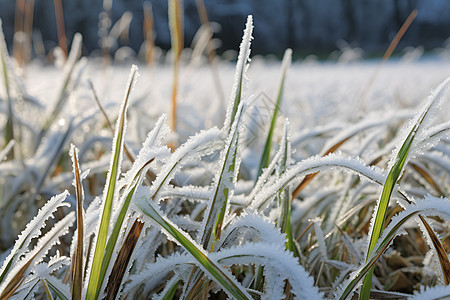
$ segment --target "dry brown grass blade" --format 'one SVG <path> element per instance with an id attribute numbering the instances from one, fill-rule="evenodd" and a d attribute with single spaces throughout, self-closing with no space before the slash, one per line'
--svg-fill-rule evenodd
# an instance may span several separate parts
<path id="1" fill-rule="evenodd" d="M 154 24 L 152 7 L 151 3 L 149 1 L 145 1 L 143 5 L 144 19 L 143 26 L 145 46 L 145 57 L 146 63 L 150 65 L 154 62 L 155 57 L 154 56 L 154 50 L 155 46 L 154 39 L 153 28 Z"/>
<path id="2" fill-rule="evenodd" d="M 444 276 L 444 281 L 446 285 L 450 285 L 450 262 L 448 258 L 447 254 L 442 244 L 439 239 L 435 234 L 433 230 L 429 224 L 427 222 L 423 216 L 419 215 L 419 217 L 424 225 L 432 241 L 434 247 L 436 251 L 442 271 L 442 272 Z"/>
<path id="3" fill-rule="evenodd" d="M 65 54 L 66 58 L 68 54 L 67 46 L 67 43 L 65 31 L 64 18 L 63 11 L 62 0 L 54 0 L 54 4 L 56 21 L 58 37 L 58 44 Z"/>
<path id="4" fill-rule="evenodd" d="M 8 299 L 17 289 L 20 286 L 24 279 L 23 275 L 33 261 L 35 257 L 38 253 L 36 253 L 33 257 L 29 259 L 27 263 L 19 270 L 11 280 L 4 290 L 2 294 L 0 296 L 0 300 Z"/>
<path id="5" fill-rule="evenodd" d="M 382 59 L 375 71 L 369 80 L 362 93 L 360 97 L 360 103 L 362 102 L 370 89 L 376 78 L 381 67 L 390 57 L 397 46 L 399 42 L 403 36 L 414 20 L 418 13 L 418 9 L 414 9 L 410 14 L 404 23 L 399 30 L 394 38 L 391 42 Z"/>
<path id="6" fill-rule="evenodd" d="M 438 196 L 444 196 L 444 194 L 436 182 L 428 172 L 420 166 L 416 164 L 413 162 L 409 162 L 409 165 L 426 180 L 439 194 Z"/>
<path id="7" fill-rule="evenodd" d="M 14 294 L 17 289 L 22 283 L 24 281 L 24 277 L 21 277 L 17 283 L 5 294 L 6 290 L 5 291 L 0 297 L 0 300 L 5 300 L 10 298 Z"/>
<path id="8" fill-rule="evenodd" d="M 117 257 L 113 267 L 107 283 L 106 290 L 107 296 L 104 298 L 107 300 L 111 300 L 115 299 L 119 290 L 122 280 L 125 273 L 133 251 L 137 242 L 141 232 L 144 224 L 138 219 L 136 219 L 133 224 L 129 232 L 126 237 L 121 249 Z"/>
<path id="9" fill-rule="evenodd" d="M 83 222 L 83 193 L 81 181 L 80 174 L 78 159 L 75 146 L 73 149 L 74 170 L 76 189 L 77 213 L 77 241 L 76 248 L 73 255 L 72 262 L 72 286 L 71 290 L 72 294 L 72 299 L 77 300 L 81 300 L 82 294 L 83 270 L 83 239 L 84 235 Z"/>
<path id="10" fill-rule="evenodd" d="M 170 122 L 170 126 L 173 131 L 177 130 L 176 129 L 176 121 L 177 101 L 178 83 L 178 79 L 180 63 L 180 57 L 184 44 L 183 16 L 183 0 L 169 0 L 169 23 L 171 39 L 171 44 L 173 55 L 173 75 L 172 98 L 172 102 Z M 174 149 L 173 145 L 170 149 Z"/>
<path id="11" fill-rule="evenodd" d="M 291 202 L 292 202 L 305 187 L 319 172 L 315 172 L 317 173 L 312 173 L 305 176 L 305 177 L 302 181 L 293 192 Z M 325 156 L 334 152 L 347 141 L 356 134 L 352 135 L 347 137 L 338 142 L 329 148 L 322 156 Z"/>
<path id="12" fill-rule="evenodd" d="M 299 241 L 302 236 L 314 225 L 314 222 L 311 222 L 307 227 L 299 236 L 300 237 L 297 237 L 296 241 Z"/>

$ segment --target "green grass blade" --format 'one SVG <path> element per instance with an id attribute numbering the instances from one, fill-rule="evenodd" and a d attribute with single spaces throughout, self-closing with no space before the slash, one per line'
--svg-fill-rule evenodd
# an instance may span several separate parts
<path id="1" fill-rule="evenodd" d="M 375 246 L 383 230 L 386 217 L 387 210 L 392 193 L 397 182 L 404 168 L 412 145 L 416 136 L 431 108 L 439 101 L 441 96 L 446 89 L 449 79 L 447 79 L 444 83 L 439 86 L 436 92 L 429 100 L 413 125 L 397 154 L 394 163 L 391 168 L 384 184 L 380 199 L 375 212 L 375 218 L 371 230 L 369 246 L 367 253 L 368 258 Z M 373 268 L 371 268 L 364 279 L 360 295 L 360 299 L 369 300 L 372 282 Z"/>
<path id="2" fill-rule="evenodd" d="M 178 286 L 181 282 L 181 280 L 176 280 L 170 287 L 164 295 L 163 294 L 162 300 L 170 300 L 174 299 L 175 294 L 178 288 Z M 169 281 L 168 283 L 170 283 Z"/>
<path id="3" fill-rule="evenodd" d="M 101 267 L 105 249 L 109 226 L 110 219 L 117 181 L 120 173 L 120 162 L 122 158 L 126 118 L 126 109 L 127 111 L 129 97 L 137 77 L 138 76 L 137 67 L 134 66 L 131 68 L 129 80 L 125 93 L 124 101 L 122 105 L 121 112 L 117 121 L 116 127 L 116 131 L 113 143 L 112 157 L 108 174 L 107 182 L 104 193 L 103 208 L 95 249 L 89 280 L 86 297 L 86 299 L 96 299 L 101 289 L 100 278 Z"/>
<path id="4" fill-rule="evenodd" d="M 233 276 L 217 263 L 211 260 L 207 255 L 202 247 L 194 242 L 187 234 L 180 230 L 154 207 L 154 204 L 146 199 L 142 199 L 138 204 L 143 213 L 144 213 L 154 220 L 163 230 L 167 235 L 174 239 L 188 251 L 202 267 L 203 271 L 209 273 L 210 277 L 215 279 L 216 282 L 220 284 L 227 293 L 237 299 L 251 299 L 251 297 L 239 283 L 235 280 Z"/>
<path id="5" fill-rule="evenodd" d="M 261 175 L 263 169 L 268 167 L 270 160 L 271 146 L 273 142 L 273 135 L 279 110 L 281 103 L 284 87 L 285 80 L 288 69 L 291 63 L 292 55 L 292 49 L 287 49 L 284 54 L 283 60 L 282 61 L 282 65 L 281 78 L 277 96 L 277 98 L 272 117 L 269 130 L 261 159 L 260 164 L 258 169 L 257 178 Z"/>
<path id="6" fill-rule="evenodd" d="M 231 125 L 233 124 L 236 113 L 241 100 L 243 84 L 247 67 L 250 55 L 250 44 L 252 39 L 253 25 L 253 19 L 251 15 L 249 15 L 247 20 L 246 27 L 244 31 L 244 35 L 242 41 L 240 45 L 240 49 L 237 63 L 236 67 L 235 78 L 231 95 L 227 110 L 226 119 L 224 124 L 224 128 L 229 132 L 231 129 Z"/>
<path id="7" fill-rule="evenodd" d="M 122 226 L 124 220 L 130 203 L 135 193 L 137 186 L 141 183 L 146 170 L 148 166 L 154 159 L 151 159 L 142 167 L 136 175 L 130 188 L 126 194 L 126 197 L 117 219 L 115 223 L 111 234 L 106 245 L 101 268 L 100 274 L 99 285 L 101 286 L 103 283 L 116 243 L 120 233 Z"/>
<path id="8" fill-rule="evenodd" d="M 210 201 L 204 217 L 204 230 L 202 234 L 201 244 L 207 249 L 211 249 L 212 250 L 214 242 L 220 238 L 223 220 L 225 216 L 228 201 L 238 174 L 239 164 L 237 161 L 237 155 L 239 136 L 239 129 L 243 121 L 243 116 L 247 101 L 240 104 L 232 127 L 226 142 L 226 145 L 224 151 L 221 155 L 221 167 L 220 171 L 216 176 L 215 181 L 214 194 Z"/>
<path id="9" fill-rule="evenodd" d="M 416 214 L 419 212 L 415 211 L 406 216 L 392 228 L 383 240 L 379 243 L 377 248 L 372 251 L 369 258 L 366 263 L 358 272 L 356 276 L 352 279 L 343 292 L 339 298 L 341 300 L 347 299 L 360 280 L 364 277 L 364 281 L 367 277 L 367 274 L 370 274 L 371 269 L 372 270 L 375 263 L 384 252 L 390 244 L 395 237 L 396 232 L 400 229 L 403 224 Z M 363 282 L 363 287 L 367 283 Z M 370 297 L 370 288 L 368 291 Z M 363 293 L 362 289 L 360 297 Z"/>
<path id="10" fill-rule="evenodd" d="M 80 174 L 80 169 L 78 159 L 78 150 L 72 143 L 71 148 L 71 154 L 73 162 L 73 166 L 75 178 L 75 186 L 77 205 L 76 209 L 77 217 L 77 239 L 76 248 L 73 255 L 72 262 L 72 285 L 71 289 L 72 295 L 72 299 L 77 300 L 81 300 L 82 295 L 83 273 L 83 240 L 84 236 L 83 221 L 83 198 L 84 196 Z"/>

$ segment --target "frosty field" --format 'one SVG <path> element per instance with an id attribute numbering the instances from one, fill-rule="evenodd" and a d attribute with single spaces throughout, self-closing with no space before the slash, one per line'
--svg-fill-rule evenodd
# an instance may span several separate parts
<path id="1" fill-rule="evenodd" d="M 352 298 L 443 299 L 450 296 L 450 266 L 448 253 L 450 245 L 450 180 L 450 94 L 446 91 L 449 84 L 450 61 L 436 55 L 415 60 L 396 58 L 382 65 L 376 60 L 341 63 L 306 60 L 291 63 L 290 52 L 286 51 L 283 62 L 250 55 L 251 22 L 249 18 L 237 62 L 220 60 L 215 69 L 220 80 L 220 89 L 214 79 L 214 69 L 203 59 L 197 61 L 185 55 L 180 68 L 176 109 L 176 128 L 169 128 L 172 107 L 173 65 L 160 63 L 154 65 L 108 64 L 92 58 L 78 58 L 76 46 L 62 68 L 34 62 L 22 69 L 16 68 L 2 47 L 3 74 L 0 89 L 1 107 L 0 220 L 0 298 L 123 299 L 222 299 L 227 296 L 239 299 L 348 299 Z"/>

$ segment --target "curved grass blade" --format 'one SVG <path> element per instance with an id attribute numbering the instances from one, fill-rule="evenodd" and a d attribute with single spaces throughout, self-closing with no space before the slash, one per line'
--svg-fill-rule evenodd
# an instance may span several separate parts
<path id="1" fill-rule="evenodd" d="M 124 100 L 116 126 L 116 130 L 113 142 L 112 158 L 110 164 L 107 181 L 107 185 L 105 185 L 103 205 L 103 210 L 95 248 L 86 296 L 86 299 L 97 299 L 101 287 L 100 280 L 100 274 L 105 248 L 113 202 L 116 190 L 116 186 L 120 172 L 120 165 L 122 158 L 124 139 L 127 107 L 130 95 L 138 75 L 137 67 L 133 65 L 130 72 L 130 76 L 125 93 Z"/>
<path id="2" fill-rule="evenodd" d="M 448 285 L 450 284 L 450 262 L 447 254 L 442 244 L 432 228 L 428 223 L 425 218 L 421 215 L 418 215 L 428 233 L 430 237 L 432 243 L 436 251 L 437 256 L 442 270 L 442 272 L 444 279 L 445 284 Z"/>
<path id="3" fill-rule="evenodd" d="M 338 295 L 341 300 L 346 299 L 350 296 L 356 286 L 370 272 L 376 262 L 389 246 L 396 236 L 399 229 L 409 220 L 414 216 L 418 214 L 423 215 L 436 215 L 445 214 L 450 217 L 450 206 L 447 199 L 437 198 L 429 196 L 426 198 L 419 201 L 415 204 L 410 205 L 405 211 L 400 212 L 397 216 L 393 218 L 390 224 L 385 229 L 381 238 L 370 253 L 366 262 L 359 270 L 357 270 L 351 280 L 345 285 L 345 289 Z"/>
<path id="4" fill-rule="evenodd" d="M 70 204 L 66 202 L 62 202 L 67 198 L 68 192 L 66 191 L 51 198 L 39 211 L 37 216 L 29 223 L 27 225 L 24 231 L 20 235 L 11 251 L 11 253 L 5 260 L 0 270 L 0 285 L 2 284 L 6 276 L 10 270 L 12 265 L 17 263 L 19 257 L 28 253 L 28 247 L 32 239 L 37 237 L 41 234 L 40 229 L 45 225 L 45 221 L 55 212 L 58 207 L 66 206 L 70 206 Z"/>
<path id="5" fill-rule="evenodd" d="M 433 105 L 440 100 L 440 98 L 445 91 L 449 82 L 448 78 L 444 83 L 439 86 L 436 92 L 425 106 L 415 122 L 399 150 L 398 151 L 393 164 L 388 174 L 384 184 L 380 199 L 376 207 L 374 221 L 370 231 L 370 240 L 367 254 L 367 258 L 374 248 L 383 230 L 388 206 L 392 193 L 399 178 L 402 173 L 415 137 Z M 373 268 L 371 268 L 365 278 L 361 290 L 360 299 L 369 299 L 372 280 Z"/>
<path id="6" fill-rule="evenodd" d="M 24 275 L 32 263 L 35 263 L 44 256 L 51 247 L 56 243 L 60 236 L 66 233 L 74 220 L 74 214 L 71 212 L 61 220 L 55 224 L 50 231 L 40 238 L 36 247 L 21 260 L 17 264 L 11 271 L 6 278 L 6 282 L 1 286 L 0 295 L 0 299 L 6 299 L 18 288 L 25 278 Z"/>
<path id="7" fill-rule="evenodd" d="M 105 299 L 110 300 L 114 300 L 118 294 L 122 281 L 124 275 L 126 271 L 128 265 L 131 258 L 132 253 L 135 247 L 143 227 L 144 223 L 140 222 L 140 220 L 136 219 L 127 235 L 120 251 L 115 262 L 110 275 L 106 289 L 107 294 Z"/>
<path id="8" fill-rule="evenodd" d="M 167 235 L 174 239 L 188 251 L 203 268 L 202 268 L 204 272 L 209 273 L 209 276 L 222 286 L 226 293 L 240 300 L 243 299 L 251 299 L 251 297 L 245 289 L 234 279 L 232 275 L 217 263 L 210 259 L 202 247 L 194 242 L 188 235 L 188 234 L 179 229 L 175 225 L 159 212 L 159 209 L 154 207 L 155 204 L 149 200 L 145 199 L 141 199 L 137 204 L 144 214 L 148 215 L 152 219 L 160 226 Z"/>
<path id="9" fill-rule="evenodd" d="M 312 157 L 299 162 L 295 165 L 287 170 L 277 181 L 270 185 L 264 187 L 255 195 L 250 207 L 253 209 L 259 210 L 273 197 L 277 195 L 279 191 L 300 177 L 323 170 L 329 170 L 332 168 L 337 168 L 353 172 L 362 177 L 379 184 L 384 184 L 385 178 L 381 170 L 375 167 L 367 166 L 361 159 L 349 158 L 341 155 L 337 155 L 332 153 L 324 157 Z"/>
<path id="10" fill-rule="evenodd" d="M 72 266 L 72 285 L 71 289 L 72 295 L 72 299 L 77 300 L 81 300 L 82 295 L 83 273 L 83 239 L 84 235 L 83 222 L 83 200 L 84 196 L 83 191 L 80 175 L 80 169 L 78 159 L 78 150 L 72 143 L 71 148 L 71 154 L 73 162 L 73 166 L 75 178 L 75 182 L 76 200 L 77 205 L 76 209 L 77 219 L 77 241 L 75 250 L 73 255 Z"/>
<path id="11" fill-rule="evenodd" d="M 284 85 L 287 72 L 290 66 L 292 57 L 292 49 L 287 49 L 284 54 L 282 62 L 281 78 L 276 102 L 273 113 L 270 126 L 265 145 L 261 159 L 260 164 L 258 169 L 257 178 L 261 175 L 263 169 L 268 167 L 270 161 L 270 157 L 271 147 L 273 140 L 273 135 L 275 127 L 279 109 L 281 102 L 284 89 Z"/>

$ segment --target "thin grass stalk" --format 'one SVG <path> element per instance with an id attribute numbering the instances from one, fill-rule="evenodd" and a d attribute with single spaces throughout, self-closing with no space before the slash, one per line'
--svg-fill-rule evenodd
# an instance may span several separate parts
<path id="1" fill-rule="evenodd" d="M 34 12 L 35 0 L 28 0 L 26 3 L 25 9 L 24 26 L 24 32 L 26 36 L 27 40 L 26 41 L 26 46 L 24 50 L 24 64 L 28 64 L 30 62 L 31 56 L 32 33 L 33 27 L 33 22 Z"/>
<path id="2" fill-rule="evenodd" d="M 83 197 L 84 197 L 81 179 L 80 176 L 80 171 L 78 159 L 78 151 L 73 145 L 71 148 L 73 161 L 75 180 L 76 201 L 77 205 L 76 209 L 77 217 L 77 241 L 75 250 L 73 255 L 72 270 L 72 299 L 77 300 L 81 300 L 82 295 L 83 275 L 83 239 L 84 235 L 83 222 Z"/>
<path id="3" fill-rule="evenodd" d="M 266 140 L 262 156 L 260 162 L 257 174 L 257 178 L 262 174 L 262 170 L 268 167 L 270 161 L 271 153 L 271 148 L 273 141 L 273 136 L 275 128 L 279 110 L 283 94 L 285 81 L 287 72 L 291 62 L 292 54 L 292 49 L 287 49 L 284 54 L 282 64 L 281 77 L 275 105 L 272 117 L 268 134 Z"/>
<path id="4" fill-rule="evenodd" d="M 60 48 L 61 48 L 67 58 L 68 53 L 67 46 L 67 42 L 65 30 L 64 19 L 62 0 L 54 0 L 55 15 L 56 19 L 56 24 L 58 36 L 58 44 Z"/>
<path id="5" fill-rule="evenodd" d="M 172 98 L 172 102 L 170 124 L 171 129 L 174 131 L 176 130 L 176 121 L 177 101 L 178 81 L 180 62 L 180 57 L 184 42 L 183 23 L 183 4 L 182 0 L 169 0 L 169 23 L 171 38 L 173 61 L 173 75 Z"/>
<path id="6" fill-rule="evenodd" d="M 401 39 L 408 29 L 414 20 L 418 13 L 418 9 L 414 9 L 410 14 L 393 39 L 390 44 L 383 57 L 381 61 L 378 65 L 375 71 L 369 80 L 359 98 L 359 103 L 363 102 L 367 94 L 374 82 L 381 68 L 384 64 L 391 56 Z"/>
<path id="7" fill-rule="evenodd" d="M 437 256 L 441 267 L 445 285 L 449 285 L 450 283 L 450 262 L 447 254 L 441 242 L 434 232 L 434 231 L 423 216 L 419 214 L 418 216 L 422 222 L 430 237 L 432 243 L 436 251 Z"/>
<path id="8" fill-rule="evenodd" d="M 19 39 L 16 38 L 16 34 L 23 32 L 24 23 L 25 1 L 26 0 L 17 0 L 16 3 L 15 13 L 14 20 L 14 24 L 13 47 L 13 55 L 17 62 L 20 67 L 23 63 L 23 44 L 19 43 Z"/>
<path id="9" fill-rule="evenodd" d="M 46 282 L 42 279 L 40 279 L 41 282 L 44 288 L 45 292 L 46 295 L 48 300 L 53 300 L 53 297 L 49 287 Z"/>
<path id="10" fill-rule="evenodd" d="M 153 31 L 154 23 L 152 7 L 151 2 L 145 1 L 143 5 L 144 18 L 143 27 L 145 46 L 145 60 L 148 66 L 149 65 L 153 64 L 155 59 L 154 50 L 155 50 L 154 35 Z"/>
<path id="11" fill-rule="evenodd" d="M 133 66 L 130 73 L 130 77 L 128 85 L 126 89 L 122 110 L 118 118 L 114 141 L 113 142 L 112 159 L 110 165 L 107 185 L 105 188 L 103 206 L 103 210 L 101 218 L 100 226 L 98 231 L 97 238 L 89 281 L 87 290 L 86 299 L 96 299 L 100 293 L 101 285 L 100 276 L 101 272 L 101 268 L 105 250 L 112 207 L 112 203 L 114 199 L 115 190 L 119 174 L 119 163 L 121 160 L 123 150 L 124 138 L 124 133 L 126 118 L 126 112 L 131 91 L 137 76 L 137 67 Z"/>

